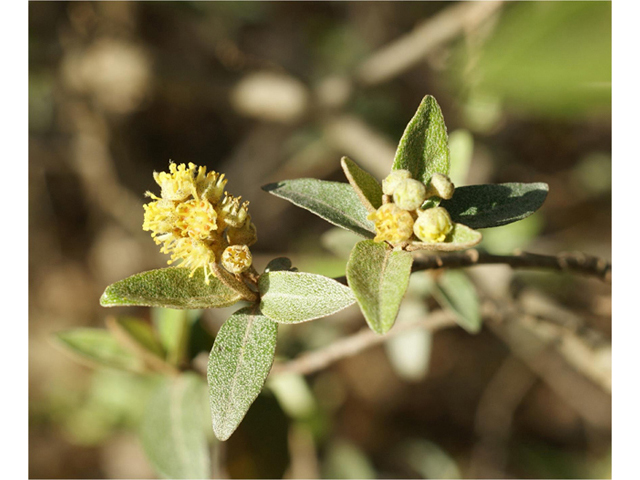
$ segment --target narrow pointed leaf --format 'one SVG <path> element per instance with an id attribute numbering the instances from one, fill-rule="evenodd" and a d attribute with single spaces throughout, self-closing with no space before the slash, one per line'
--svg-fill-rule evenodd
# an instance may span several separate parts
<path id="1" fill-rule="evenodd" d="M 548 185 L 544 183 L 505 183 L 501 184 L 473 185 L 456 188 L 453 196 L 450 200 L 442 201 L 440 206 L 446 208 L 454 222 L 458 222 L 475 229 L 496 227 L 508 224 L 526 218 L 540 208 L 545 200 L 548 193 Z"/>
<path id="2" fill-rule="evenodd" d="M 165 353 L 164 349 L 152 327 L 151 324 L 139 318 L 131 317 L 119 317 L 117 318 L 111 317 L 107 319 L 108 327 L 110 323 L 114 329 L 116 329 L 125 334 L 134 342 L 142 348 L 158 357 L 164 357 Z"/>
<path id="3" fill-rule="evenodd" d="M 276 271 L 263 274 L 259 280 L 259 287 L 261 295 L 261 302 L 260 307 L 264 315 L 279 323 L 299 323 L 330 315 L 347 307 L 355 302 L 355 298 L 351 289 L 330 278 L 320 275 L 302 272 Z"/>
<path id="4" fill-rule="evenodd" d="M 178 371 L 165 361 L 165 351 L 150 324 L 141 319 L 130 317 L 126 317 L 118 318 L 109 316 L 106 320 L 107 327 L 116 339 L 126 348 L 141 359 L 149 370 L 170 374 L 174 374 Z"/>
<path id="5" fill-rule="evenodd" d="M 219 440 L 226 440 L 233 433 L 262 389 L 273 362 L 277 335 L 277 325 L 262 314 L 256 307 L 252 306 L 237 311 L 226 321 L 218 333 L 211 351 L 208 367 L 208 376 L 210 403 L 214 434 Z"/>
<path id="6" fill-rule="evenodd" d="M 189 479 L 210 478 L 210 456 L 205 428 L 209 428 L 203 423 L 206 413 L 206 386 L 200 377 L 194 374 L 184 374 L 177 377 L 167 379 L 158 389 L 149 402 L 141 424 L 140 437 L 145 454 L 156 471 L 164 478 Z"/>
<path id="7" fill-rule="evenodd" d="M 80 328 L 65 331 L 57 333 L 55 337 L 63 348 L 79 360 L 91 366 L 104 366 L 129 371 L 141 371 L 143 366 L 141 360 L 134 356 L 130 351 L 126 349 L 115 339 L 111 333 L 102 329 Z"/>
<path id="8" fill-rule="evenodd" d="M 401 169 L 408 170 L 412 173 L 412 177 L 426 184 L 434 173 L 449 174 L 450 166 L 450 155 L 448 145 L 446 128 L 440 107 L 433 96 L 427 95 L 423 99 L 416 113 L 407 126 L 400 141 L 393 164 L 393 170 Z"/>
<path id="9" fill-rule="evenodd" d="M 150 306 L 181 309 L 191 309 L 225 307 L 233 305 L 241 299 L 241 295 L 214 277 L 209 277 L 209 284 L 205 284 L 203 270 L 199 267 L 191 278 L 191 269 L 177 267 L 163 268 L 137 274 L 115 283 L 107 287 L 100 300 L 101 306 Z"/>
<path id="10" fill-rule="evenodd" d="M 348 282 L 356 297 L 358 303 L 370 328 L 378 334 L 384 334 L 393 326 L 403 297 L 407 288 L 411 271 L 412 257 L 407 251 L 393 251 L 384 243 L 378 243 L 369 240 L 356 243 L 349 259 L 346 273 Z"/>
<path id="11" fill-rule="evenodd" d="M 285 199 L 302 208 L 308 210 L 335 225 L 353 231 L 366 238 L 373 238 L 375 230 L 374 223 L 367 219 L 368 211 L 362 204 L 353 188 L 348 183 L 333 182 L 307 178 L 309 179 L 300 179 L 288 180 L 263 186 L 263 190 L 281 198 Z"/>
<path id="12" fill-rule="evenodd" d="M 346 177 L 366 209 L 370 212 L 376 211 L 382 204 L 382 198 L 383 192 L 380 183 L 370 174 L 361 168 L 353 161 L 347 157 L 342 157 L 341 164 Z"/>
<path id="13" fill-rule="evenodd" d="M 429 251 L 457 251 L 470 248 L 478 244 L 482 239 L 482 234 L 479 232 L 457 222 L 444 242 L 438 242 L 434 243 L 426 242 L 412 242 L 407 248 L 408 251 L 424 250 Z"/>
<path id="14" fill-rule="evenodd" d="M 434 292 L 434 296 L 443 307 L 447 308 L 453 312 L 459 325 L 470 333 L 476 333 L 480 331 L 482 320 L 480 312 L 480 304 L 475 286 L 464 272 L 455 270 L 447 270 L 438 280 Z"/>

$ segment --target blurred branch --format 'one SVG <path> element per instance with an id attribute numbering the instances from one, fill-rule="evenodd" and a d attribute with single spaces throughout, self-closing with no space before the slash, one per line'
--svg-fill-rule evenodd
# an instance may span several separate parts
<path id="1" fill-rule="evenodd" d="M 472 30 L 496 13 L 503 6 L 500 0 L 490 2 L 464 2 L 448 7 L 441 12 L 419 25 L 410 33 L 401 37 L 380 49 L 360 65 L 356 73 L 356 79 L 364 85 L 375 85 L 388 80 L 407 70 L 424 59 L 426 55 L 441 45 L 453 39 L 466 30 Z"/>
<path id="2" fill-rule="evenodd" d="M 534 318 L 520 311 L 514 303 L 502 299 L 498 301 L 488 301 L 489 307 L 494 309 L 494 313 L 485 324 L 489 328 L 507 345 L 514 356 L 518 358 L 583 418 L 591 424 L 600 428 L 610 428 L 611 387 L 610 372 L 608 379 L 593 370 L 601 370 L 596 360 L 603 350 L 590 348 L 586 345 L 579 332 L 557 328 L 554 335 L 549 335 L 549 329 L 557 326 L 550 322 Z M 579 344 L 583 345 L 579 356 L 573 352 L 569 354 L 565 345 Z"/>
<path id="3" fill-rule="evenodd" d="M 385 335 L 378 335 L 369 329 L 365 328 L 353 335 L 336 341 L 326 347 L 301 355 L 296 359 L 284 362 L 276 362 L 271 370 L 271 374 L 289 373 L 310 374 L 325 368 L 341 359 L 353 356 L 367 349 L 380 344 L 393 337 L 410 330 L 421 328 L 431 331 L 435 331 L 456 325 L 455 316 L 447 311 L 441 310 L 430 314 L 430 315 L 417 321 L 398 324 Z"/>
<path id="4" fill-rule="evenodd" d="M 504 264 L 514 268 L 552 269 L 569 273 L 577 273 L 597 277 L 607 283 L 611 283 L 611 264 L 605 259 L 584 254 L 580 252 L 568 253 L 561 253 L 555 256 L 535 254 L 526 252 L 518 252 L 513 255 L 496 255 L 474 249 L 461 252 L 446 254 L 433 254 L 415 259 L 412 269 L 412 272 L 444 268 L 459 268 L 478 265 L 497 264 Z M 337 281 L 346 284 L 346 277 L 339 277 Z"/>
<path id="5" fill-rule="evenodd" d="M 487 385 L 478 405 L 475 418 L 475 429 L 479 440 L 472 451 L 470 470 L 471 477 L 480 478 L 503 478 L 507 460 L 508 442 L 515 412 L 538 378 L 522 361 L 513 356 L 509 356 L 498 369 Z"/>

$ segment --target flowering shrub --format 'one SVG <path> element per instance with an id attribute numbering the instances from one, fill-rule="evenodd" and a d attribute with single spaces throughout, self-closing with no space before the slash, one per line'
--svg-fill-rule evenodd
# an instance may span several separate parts
<path id="1" fill-rule="evenodd" d="M 226 176 L 192 164 L 169 164 L 169 172 L 153 173 L 161 194 L 146 193 L 152 200 L 144 206 L 143 228 L 170 258 L 171 267 L 140 273 L 108 286 L 100 301 L 104 307 L 131 305 L 184 309 L 229 307 L 243 300 L 244 305 L 227 319 L 215 338 L 207 369 L 208 393 L 214 434 L 224 441 L 234 432 L 265 383 L 274 359 L 278 325 L 304 322 L 328 316 L 357 302 L 370 329 L 384 335 L 394 324 L 412 269 L 414 250 L 449 252 L 477 245 L 483 237 L 478 229 L 500 226 L 527 217 L 543 204 L 548 185 L 516 183 L 454 187 L 448 176 L 450 164 L 446 127 L 435 98 L 426 96 L 404 132 L 389 175 L 380 182 L 345 156 L 340 162 L 349 183 L 304 179 L 287 180 L 263 186 L 264 190 L 308 210 L 331 223 L 360 235 L 363 239 L 354 246 L 346 267 L 347 284 L 316 274 L 297 271 L 285 257 L 272 260 L 261 274 L 253 266 L 250 248 L 257 240 L 256 230 L 248 211 L 248 203 L 226 192 Z M 118 338 L 125 338 L 128 346 L 134 345 L 133 354 L 120 347 L 111 336 L 81 333 L 67 332 L 59 336 L 66 346 L 94 362 L 141 372 L 152 371 L 175 374 L 192 368 L 179 340 L 166 347 L 157 344 L 150 325 L 112 321 Z M 157 437 L 156 424 L 168 416 L 177 423 L 169 431 L 191 436 L 195 449 L 205 449 L 206 443 L 185 419 L 167 414 L 166 390 L 161 392 L 156 403 L 159 412 L 143 431 L 143 436 Z M 180 475 L 199 475 L 206 466 L 160 454 L 149 447 L 159 471 L 171 460 L 181 464 Z M 181 373 L 175 387 L 198 395 L 201 380 L 191 373 Z M 198 407 L 196 401 L 180 406 L 190 410 Z M 174 335 L 187 335 L 186 327 Z"/>

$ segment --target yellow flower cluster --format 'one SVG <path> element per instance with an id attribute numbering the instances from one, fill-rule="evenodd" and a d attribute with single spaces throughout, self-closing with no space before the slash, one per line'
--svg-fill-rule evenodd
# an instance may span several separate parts
<path id="1" fill-rule="evenodd" d="M 170 163 L 168 172 L 154 173 L 154 179 L 162 189 L 159 197 L 150 192 L 146 193 L 153 201 L 145 205 L 143 229 L 151 232 L 156 244 L 162 245 L 161 252 L 172 255 L 169 264 L 181 259 L 181 265 L 192 269 L 192 276 L 197 268 L 203 267 L 206 283 L 213 273 L 212 264 L 219 262 L 230 272 L 238 274 L 247 270 L 251 265 L 251 254 L 248 247 L 257 241 L 256 229 L 248 212 L 248 202 L 241 203 L 241 198 L 232 196 L 224 191 L 227 180 L 224 175 L 212 171 L 207 173 L 206 167 L 198 167 L 192 163 L 178 165 Z"/>
<path id="2" fill-rule="evenodd" d="M 448 199 L 453 195 L 454 185 L 447 176 L 435 173 L 428 187 L 411 177 L 411 173 L 406 170 L 394 170 L 382 183 L 382 188 L 386 199 L 384 204 L 367 217 L 374 222 L 376 231 L 375 242 L 385 241 L 395 244 L 410 241 L 413 235 L 423 242 L 432 243 L 445 242 L 447 235 L 453 230 L 453 224 L 446 209 L 439 207 L 422 210 L 421 206 L 426 199 L 435 196 Z"/>

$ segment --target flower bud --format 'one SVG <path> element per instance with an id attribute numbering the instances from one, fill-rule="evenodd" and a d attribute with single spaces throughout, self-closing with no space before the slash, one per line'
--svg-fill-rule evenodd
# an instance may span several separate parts
<path id="1" fill-rule="evenodd" d="M 444 241 L 447 235 L 451 232 L 453 225 L 449 214 L 445 208 L 441 207 L 435 207 L 423 211 L 419 211 L 419 215 L 413 226 L 413 232 L 421 241 L 429 243 L 439 243 Z"/>
<path id="2" fill-rule="evenodd" d="M 445 175 L 439 173 L 435 173 L 431 178 L 430 182 L 427 188 L 427 198 L 435 196 L 439 197 L 446 200 L 452 198 L 455 188 L 449 177 Z"/>
<path id="3" fill-rule="evenodd" d="M 249 248 L 245 245 L 231 245 L 224 250 L 221 257 L 221 262 L 223 267 L 230 272 L 235 274 L 239 274 L 247 270 L 252 265 L 252 256 Z"/>
<path id="4" fill-rule="evenodd" d="M 382 182 L 382 190 L 385 195 L 393 195 L 396 188 L 401 181 L 411 178 L 411 173 L 407 170 L 393 170 Z"/>
<path id="5" fill-rule="evenodd" d="M 376 230 L 375 242 L 387 241 L 393 243 L 397 243 L 409 240 L 412 235 L 414 220 L 409 212 L 401 209 L 392 203 L 388 203 L 381 206 L 377 211 L 370 214 L 367 218 L 374 221 Z"/>
<path id="6" fill-rule="evenodd" d="M 219 215 L 222 221 L 227 225 L 236 228 L 242 227 L 247 218 L 248 213 L 247 209 L 250 202 L 246 201 L 240 204 L 241 197 L 235 197 L 226 194 L 220 206 Z"/>
<path id="7" fill-rule="evenodd" d="M 257 240 L 257 234 L 255 226 L 251 220 L 251 216 L 248 215 L 244 224 L 239 228 L 229 227 L 227 233 L 228 242 L 232 245 L 243 245 L 252 246 Z"/>
<path id="8" fill-rule="evenodd" d="M 395 189 L 393 196 L 394 203 L 401 209 L 410 211 L 415 210 L 421 206 L 426 197 L 426 186 L 419 181 L 412 179 L 405 179 L 398 183 Z"/>

